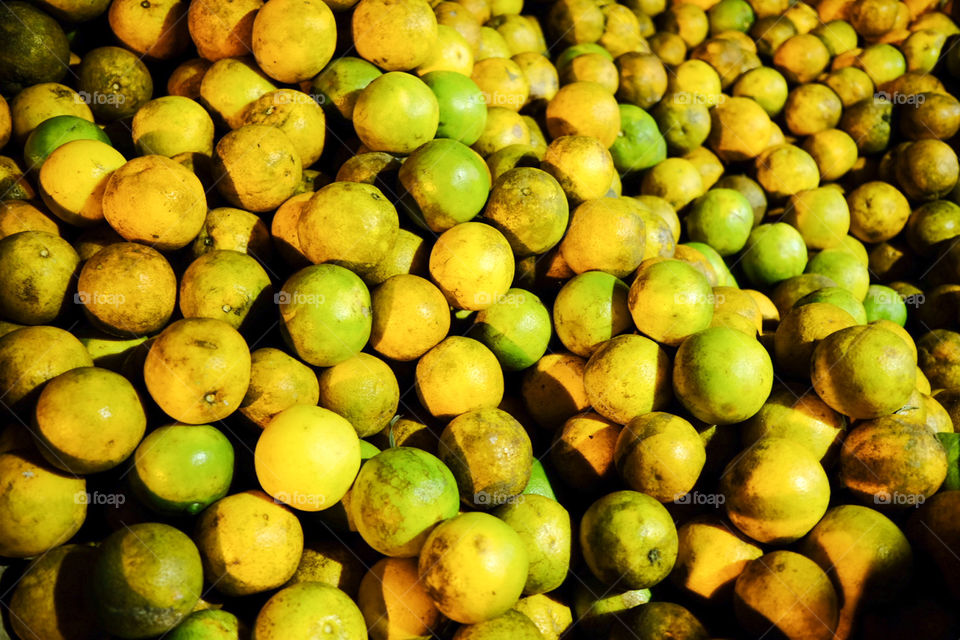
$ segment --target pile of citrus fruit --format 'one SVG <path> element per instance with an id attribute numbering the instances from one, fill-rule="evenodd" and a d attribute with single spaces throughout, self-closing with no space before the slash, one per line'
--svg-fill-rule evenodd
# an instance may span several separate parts
<path id="1" fill-rule="evenodd" d="M 781 638 L 792 640 L 960 638 L 960 7 L 957 0 L 48 0 L 10 0 L 0 11 L 0 640 L 338 640 L 485 640 Z"/>

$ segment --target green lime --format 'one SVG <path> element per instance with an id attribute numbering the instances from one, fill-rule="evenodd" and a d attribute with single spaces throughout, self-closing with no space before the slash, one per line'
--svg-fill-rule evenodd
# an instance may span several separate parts
<path id="1" fill-rule="evenodd" d="M 275 296 L 282 320 L 281 328 L 284 338 L 300 358 L 311 365 L 329 367 L 348 359 L 360 352 L 369 339 L 372 329 L 371 302 L 369 290 L 360 278 L 350 270 L 333 264 L 322 264 L 306 267 L 292 275 Z"/>
<path id="2" fill-rule="evenodd" d="M 139 499 L 152 509 L 165 514 L 184 514 L 195 515 L 212 503 L 226 495 L 233 477 L 234 461 L 234 450 L 229 440 L 215 427 L 208 425 L 189 425 L 175 424 L 158 428 L 143 438 L 134 455 L 134 463 L 130 477 L 131 485 Z"/>
<path id="3" fill-rule="evenodd" d="M 163 637 L 167 640 L 240 640 L 242 629 L 236 616 L 227 611 L 219 609 L 207 609 L 192 613 L 176 627 Z"/>
<path id="4" fill-rule="evenodd" d="M 476 317 L 471 334 L 488 347 L 496 356 L 505 370 L 516 371 L 525 369 L 536 363 L 545 354 L 551 335 L 550 313 L 537 296 L 523 289 L 513 288 L 489 307 L 480 311 Z"/>
<path id="5" fill-rule="evenodd" d="M 742 255 L 741 264 L 744 273 L 751 284 L 757 288 L 764 289 L 785 280 L 804 273 L 808 258 L 806 246 L 802 236 L 795 228 L 785 223 L 762 224 L 753 229 L 750 233 Z"/>
<path id="6" fill-rule="evenodd" d="M 437 523 L 456 515 L 459 507 L 459 492 L 453 473 L 439 458 L 423 450 L 411 447 L 396 447 L 387 449 L 371 458 L 363 464 L 351 490 L 348 508 L 354 524 L 364 541 L 377 551 L 386 555 L 400 557 L 413 557 L 419 553 L 427 537 Z"/>
<path id="7" fill-rule="evenodd" d="M 900 294 L 895 290 L 889 287 L 881 285 L 870 285 L 863 303 L 868 323 L 880 319 L 887 319 L 902 327 L 906 324 L 907 316 L 907 307 Z"/>
<path id="8" fill-rule="evenodd" d="M 750 4 L 745 0 L 721 0 L 707 11 L 710 35 L 716 35 L 728 31 L 748 32 L 755 20 L 755 14 Z"/>
<path id="9" fill-rule="evenodd" d="M 864 304 L 845 288 L 833 286 L 828 286 L 817 289 L 805 295 L 795 302 L 794 307 L 817 302 L 822 302 L 832 304 L 848 312 L 858 324 L 867 324 L 867 316 Z"/>
<path id="10" fill-rule="evenodd" d="M 562 51 L 556 60 L 555 65 L 558 73 L 562 73 L 565 67 L 575 58 L 581 55 L 590 54 L 600 54 L 613 62 L 613 56 L 609 51 L 599 44 L 595 43 L 580 43 L 571 46 Z"/>
<path id="11" fill-rule="evenodd" d="M 704 256 L 713 268 L 718 278 L 718 286 L 722 286 L 739 287 L 738 283 L 725 262 L 722 256 L 711 246 L 701 242 L 688 242 L 683 245 L 697 250 Z"/>
<path id="12" fill-rule="evenodd" d="M 863 300 L 866 295 L 869 284 L 869 273 L 866 265 L 852 253 L 845 249 L 826 249 L 812 256 L 806 266 L 806 273 L 816 273 L 827 276 L 841 287 L 849 290 L 857 300 Z"/>
<path id="13" fill-rule="evenodd" d="M 451 138 L 469 146 L 475 143 L 482 133 L 486 124 L 487 108 L 482 91 L 472 79 L 458 72 L 441 70 L 429 72 L 421 78 L 433 92 L 439 104 L 440 118 L 436 138 Z"/>
<path id="14" fill-rule="evenodd" d="M 376 66 L 358 57 L 345 56 L 331 61 L 311 82 L 310 93 L 315 94 L 318 101 L 328 115 L 335 113 L 348 120 L 352 118 L 354 105 L 361 91 L 371 82 L 382 74 Z"/>
<path id="15" fill-rule="evenodd" d="M 690 239 L 696 242 L 702 242 L 712 247 L 722 256 L 729 256 L 741 250 L 747 242 L 753 227 L 754 216 L 752 205 L 740 192 L 732 189 L 714 188 L 695 200 L 685 218 L 687 232 Z"/>
<path id="16" fill-rule="evenodd" d="M 487 199 L 491 185 L 489 171 L 482 157 L 463 143 L 450 139 L 435 139 L 421 146 L 406 159 L 399 171 L 399 179 L 405 191 L 398 202 L 418 225 L 439 234 L 462 222 L 467 222 L 481 212 Z"/>
<path id="17" fill-rule="evenodd" d="M 531 468 L 530 479 L 521 494 L 534 494 L 539 495 L 556 500 L 556 495 L 543 465 L 539 459 L 534 458 Z"/>
<path id="18" fill-rule="evenodd" d="M 709 109 L 702 101 L 688 100 L 667 96 L 654 107 L 652 113 L 661 132 L 671 154 L 676 155 L 683 155 L 701 146 L 708 138 L 711 127 L 711 119 Z"/>
<path id="19" fill-rule="evenodd" d="M 495 509 L 492 513 L 512 527 L 520 536 L 526 548 L 529 561 L 529 569 L 523 593 L 529 595 L 549 592 L 561 586 L 569 572 L 571 541 L 571 521 L 568 511 L 556 500 L 544 496 L 527 494 L 516 497 Z"/>
<path id="20" fill-rule="evenodd" d="M 654 118 L 641 108 L 631 104 L 620 104 L 621 125 L 619 134 L 609 150 L 617 170 L 622 174 L 638 171 L 654 166 L 667 157 L 667 146 Z"/>
<path id="21" fill-rule="evenodd" d="M 28 170 L 38 171 L 45 159 L 58 147 L 73 140 L 84 139 L 98 140 L 107 144 L 111 143 L 109 137 L 94 123 L 73 115 L 59 115 L 45 120 L 30 133 L 24 145 L 24 160 Z"/>

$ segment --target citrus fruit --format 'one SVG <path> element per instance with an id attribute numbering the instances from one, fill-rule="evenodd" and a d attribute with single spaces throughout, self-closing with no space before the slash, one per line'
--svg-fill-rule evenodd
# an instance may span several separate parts
<path id="1" fill-rule="evenodd" d="M 10 598 L 10 626 L 17 637 L 28 638 L 32 635 L 57 640 L 69 640 L 82 635 L 93 636 L 96 632 L 96 620 L 87 595 L 87 581 L 97 558 L 97 550 L 86 545 L 66 544 L 53 549 L 32 561 L 25 570 Z"/>
<path id="2" fill-rule="evenodd" d="M 235 251 L 217 250 L 202 255 L 189 264 L 181 279 L 179 307 L 184 318 L 202 317 L 222 320 L 239 330 L 247 329 L 261 318 L 272 292 L 269 276 L 257 260 L 247 254 Z"/>
<path id="3" fill-rule="evenodd" d="M 519 599 L 527 578 L 529 562 L 523 539 L 509 525 L 492 515 L 480 512 L 470 512 L 458 515 L 438 525 L 427 538 L 419 557 L 419 574 L 428 594 L 438 608 L 446 617 L 463 624 L 472 624 L 495 618 L 509 610 Z"/>
<path id="4" fill-rule="evenodd" d="M 557 137 L 550 142 L 542 163 L 541 168 L 553 176 L 572 202 L 578 203 L 586 200 L 600 198 L 607 194 L 616 172 L 612 157 L 601 141 L 588 136 L 575 135 Z"/>
<path id="5" fill-rule="evenodd" d="M 35 453 L 25 450 L 15 450 L 0 454 L 0 476 L 6 488 L 0 502 L 2 521 L 0 525 L 0 553 L 7 557 L 16 558 L 37 556 L 66 542 L 78 531 L 84 522 L 87 512 L 86 482 L 83 477 L 68 474 L 48 466 Z"/>
<path id="6" fill-rule="evenodd" d="M 274 501 L 261 491 L 248 491 L 227 496 L 215 502 L 202 512 L 196 522 L 195 538 L 202 559 L 204 576 L 223 594 L 237 596 L 253 594 L 274 589 L 284 584 L 295 572 L 303 547 L 303 534 L 299 521 L 286 507 Z"/>
<path id="7" fill-rule="evenodd" d="M 847 416 L 858 419 L 869 419 L 891 413 L 903 405 L 914 387 L 916 376 L 915 362 L 909 348 L 899 336 L 885 329 L 867 325 L 860 325 L 839 330 L 827 336 L 816 345 L 811 362 L 811 379 L 816 392 L 828 405 Z"/>
<path id="8" fill-rule="evenodd" d="M 356 604 L 344 592 L 332 586 L 314 582 L 305 582 L 286 587 L 273 594 L 257 615 L 253 628 L 254 637 L 263 640 L 279 640 L 290 636 L 286 634 L 301 635 L 315 633 L 319 628 L 321 636 L 346 640 L 364 640 L 367 636 L 364 618 Z"/>
<path id="9" fill-rule="evenodd" d="M 683 209 L 686 205 L 704 192 L 703 180 L 697 168 L 688 160 L 681 158 L 667 158 L 651 168 L 644 176 L 641 185 L 641 194 L 661 197 L 665 200 L 676 210 Z"/>
<path id="10" fill-rule="evenodd" d="M 748 447 L 764 437 L 779 437 L 791 440 L 807 449 L 818 459 L 827 465 L 834 460 L 845 432 L 845 422 L 842 416 L 824 403 L 815 393 L 796 384 L 777 384 L 757 414 L 742 423 L 741 438 L 743 445 Z"/>
<path id="11" fill-rule="evenodd" d="M 825 286 L 807 294 L 794 302 L 794 308 L 814 303 L 827 303 L 835 306 L 847 312 L 853 319 L 855 324 L 867 324 L 866 312 L 862 302 L 856 299 L 848 289 L 834 286 Z"/>
<path id="12" fill-rule="evenodd" d="M 669 577 L 672 583 L 708 600 L 716 602 L 730 595 L 734 582 L 749 562 L 761 556 L 763 552 L 760 547 L 746 537 L 720 517 L 704 516 L 689 521 L 678 527 L 678 553 L 676 563 Z"/>
<path id="13" fill-rule="evenodd" d="M 897 525 L 876 510 L 856 505 L 839 505 L 831 509 L 801 543 L 801 552 L 816 563 L 831 576 L 839 592 L 840 607 L 837 634 L 846 634 L 853 628 L 858 611 L 869 603 L 892 601 L 913 572 L 913 555 L 909 542 Z"/>
<path id="14" fill-rule="evenodd" d="M 813 453 L 786 438 L 767 436 L 756 441 L 728 464 L 721 478 L 721 490 L 725 498 L 725 510 L 732 523 L 744 533 L 760 543 L 769 544 L 785 544 L 801 538 L 817 523 L 826 511 L 830 496 L 829 482 L 826 473 Z"/>
<path id="15" fill-rule="evenodd" d="M 233 130 L 222 137 L 217 144 L 213 158 L 213 174 L 218 192 L 232 205 L 249 211 L 260 212 L 275 209 L 293 194 L 301 177 L 302 167 L 300 155 L 292 142 L 281 130 L 273 126 L 258 124 L 247 124 Z M 257 148 L 259 153 L 250 153 L 251 148 Z"/>
<path id="16" fill-rule="evenodd" d="M 283 410 L 297 404 L 316 405 L 319 400 L 319 384 L 316 374 L 308 367 L 283 351 L 268 347 L 255 350 L 251 354 L 251 370 L 250 383 L 239 410 L 244 416 L 263 429 L 271 418 Z"/>
<path id="17" fill-rule="evenodd" d="M 262 0 L 242 0 L 225 4 L 208 0 L 190 3 L 187 17 L 189 32 L 200 56 L 212 62 L 222 59 L 247 55 L 252 51 L 252 30 L 257 12 L 263 5 Z"/>
<path id="18" fill-rule="evenodd" d="M 131 475 L 131 484 L 139 499 L 159 513 L 175 515 L 182 514 L 195 515 L 212 503 L 226 495 L 233 477 L 234 451 L 228 439 L 215 427 L 208 425 L 193 426 L 174 424 L 152 430 L 137 448 Z"/>
<path id="19" fill-rule="evenodd" d="M 353 124 L 358 136 L 365 146 L 374 151 L 383 151 L 404 155 L 408 154 L 435 136 L 439 123 L 439 102 L 432 89 L 416 76 L 396 71 L 390 71 L 374 79 L 360 93 L 353 108 Z M 421 0 L 404 0 L 401 4 L 426 3 Z"/>
<path id="20" fill-rule="evenodd" d="M 97 326 L 110 333 L 125 336 L 154 334 L 166 326 L 172 315 L 177 294 L 176 277 L 170 264 L 156 249 L 132 242 L 119 242 L 105 247 L 84 262 L 77 284 L 77 302 L 83 305 L 84 314 Z"/>
<path id="21" fill-rule="evenodd" d="M 45 383 L 60 374 L 75 368 L 93 366 L 93 360 L 83 344 L 74 336 L 65 330 L 50 326 L 21 327 L 0 337 L 0 387 L 4 394 L 4 403 L 14 410 L 32 406 Z"/>
<path id="22" fill-rule="evenodd" d="M 436 233 L 440 233 L 460 223 L 473 219 L 483 208 L 490 189 L 490 174 L 481 156 L 461 142 L 448 139 L 437 139 L 422 145 L 405 160 L 399 171 L 399 179 L 405 191 L 401 199 L 401 205 L 417 224 L 424 226 Z"/>
<path id="23" fill-rule="evenodd" d="M 416 558 L 382 558 L 369 569 L 361 582 L 356 602 L 366 621 L 368 630 L 373 640 L 386 640 L 393 637 L 419 637 L 431 634 L 442 622 L 441 614 L 431 600 L 419 578 Z"/>
<path id="24" fill-rule="evenodd" d="M 88 51 L 77 69 L 77 86 L 81 96 L 86 96 L 93 114 L 101 120 L 109 122 L 131 116 L 153 96 L 153 82 L 148 68 L 135 53 L 119 47 L 105 46 Z"/>
<path id="25" fill-rule="evenodd" d="M 256 124 L 273 126 L 279 129 L 289 138 L 300 158 L 302 168 L 310 167 L 320 158 L 325 144 L 325 117 L 321 106 L 316 103 L 313 97 L 304 93 L 288 89 L 279 89 L 264 94 L 248 104 L 242 117 L 242 124 L 247 125 Z"/>
<path id="26" fill-rule="evenodd" d="M 664 160 L 667 154 L 667 144 L 654 118 L 640 107 L 630 104 L 620 104 L 619 108 L 620 112 L 620 130 L 616 139 L 609 149 L 617 170 L 624 174 L 649 168 Z"/>
<path id="27" fill-rule="evenodd" d="M 625 640 L 632 638 L 643 640 L 671 636 L 688 640 L 701 640 L 710 637 L 698 619 L 683 606 L 669 602 L 652 602 L 629 611 L 622 626 L 615 627 L 611 633 L 610 638 L 618 640 Z"/>
<path id="28" fill-rule="evenodd" d="M 765 633 L 773 627 L 785 637 L 819 639 L 826 640 L 833 637 L 837 623 L 839 606 L 837 594 L 827 574 L 813 561 L 795 552 L 782 550 L 770 552 L 751 561 L 736 580 L 734 610 L 742 625 L 753 633 Z"/>
<path id="29" fill-rule="evenodd" d="M 572 278 L 563 285 L 553 305 L 553 323 L 558 337 L 566 348 L 579 356 L 588 357 L 606 341 L 618 334 L 625 332 L 630 326 L 631 320 L 628 299 L 629 289 L 625 283 L 609 273 L 598 271 L 587 271 Z"/>
<path id="30" fill-rule="evenodd" d="M 558 246 L 563 257 L 575 274 L 593 270 L 604 271 L 620 278 L 626 277 L 638 267 L 643 259 L 645 247 L 645 227 L 643 219 L 638 213 L 635 202 L 626 198 L 602 198 L 586 200 L 574 209 L 566 233 Z"/>
<path id="31" fill-rule="evenodd" d="M 211 116 L 220 123 L 225 124 L 232 129 L 241 126 L 248 106 L 255 100 L 277 88 L 271 81 L 256 65 L 255 61 L 249 57 L 238 58 L 230 57 L 217 60 L 204 72 L 200 85 L 199 101 L 211 112 Z M 203 3 L 193 3 L 194 7 Z"/>
<path id="32" fill-rule="evenodd" d="M 753 227 L 753 209 L 748 200 L 739 192 L 732 189 L 715 188 L 708 191 L 693 202 L 685 219 L 688 236 L 692 241 L 705 243 L 713 248 L 722 256 L 727 256 L 737 252 L 744 247 Z"/>
<path id="33" fill-rule="evenodd" d="M 368 354 L 360 353 L 323 371 L 319 378 L 319 399 L 322 406 L 346 418 L 353 426 L 360 437 L 366 437 L 381 431 L 390 421 L 396 412 L 400 395 L 396 377 L 388 365 L 381 360 Z"/>
<path id="34" fill-rule="evenodd" d="M 673 368 L 673 389 L 681 403 L 697 418 L 709 424 L 727 424 L 744 420 L 757 412 L 768 396 L 772 387 L 773 374 L 770 356 L 759 342 L 739 331 L 725 327 L 714 327 L 693 334 L 681 343 L 676 355 Z"/>
<path id="35" fill-rule="evenodd" d="M 152 59 L 164 60 L 176 58 L 185 52 L 190 43 L 189 27 L 185 19 L 188 15 L 188 4 L 179 0 L 163 0 L 159 2 L 152 2 L 145 7 L 141 3 L 134 0 L 126 0 L 110 4 L 108 19 L 112 31 L 123 44 L 137 53 Z"/>
<path id="36" fill-rule="evenodd" d="M 436 134 L 436 138 L 449 138 L 469 146 L 474 144 L 483 132 L 486 121 L 487 111 L 483 94 L 475 82 L 466 75 L 452 71 L 439 70 L 426 73 L 421 78 L 435 95 L 439 106 L 439 122 Z"/>
<path id="37" fill-rule="evenodd" d="M 686 337 L 708 327 L 712 318 L 714 302 L 711 289 L 705 277 L 693 267 L 679 260 L 665 260 L 667 261 L 642 264 L 629 290 L 628 303 L 635 324 L 640 331 L 658 342 L 673 346 L 679 345 Z"/>
<path id="38" fill-rule="evenodd" d="M 479 408 L 462 413 L 449 422 L 441 434 L 439 454 L 440 458 L 451 470 L 459 488 L 461 498 L 465 503 L 484 509 L 502 504 L 521 492 L 529 482 L 532 460 L 532 446 L 529 437 L 521 424 L 506 412 L 497 408 Z"/>
<path id="39" fill-rule="evenodd" d="M 426 60 L 437 38 L 437 20 L 429 4 L 423 0 L 361 0 L 356 6 L 351 20 L 353 43 L 360 56 L 389 72 L 409 70 L 419 66 Z"/>
<path id="40" fill-rule="evenodd" d="M 101 545 L 91 577 L 95 611 L 100 625 L 111 633 L 123 637 L 136 638 L 162 634 L 171 629 L 192 611 L 201 594 L 203 577 L 200 557 L 197 547 L 188 536 L 172 526 L 159 523 L 140 523 L 127 526 L 111 534 Z M 128 570 L 135 565 L 136 571 Z"/>
<path id="41" fill-rule="evenodd" d="M 266 426 L 258 439 L 255 455 L 255 466 L 258 479 L 263 489 L 277 500 L 301 511 L 320 511 L 334 506 L 350 488 L 360 466 L 360 450 L 356 431 L 347 420 L 327 409 L 308 405 L 294 405 L 275 415 Z"/>
<path id="42" fill-rule="evenodd" d="M 237 410 L 246 392 L 250 376 L 250 356 L 246 342 L 238 332 L 224 321 L 205 318 L 192 318 L 177 321 L 169 325 L 152 343 L 146 356 L 143 371 L 146 386 L 151 396 L 166 413 L 176 420 L 190 424 L 201 424 L 221 419 Z"/>
<path id="43" fill-rule="evenodd" d="M 564 507 L 551 498 L 539 495 L 524 495 L 496 508 L 493 513 L 516 530 L 525 544 L 529 561 L 529 571 L 523 593 L 528 595 L 549 592 L 561 585 L 569 568 L 571 535 L 569 515 Z"/>
<path id="44" fill-rule="evenodd" d="M 110 140 L 100 127 L 85 119 L 74 115 L 58 115 L 44 121 L 31 131 L 24 144 L 24 161 L 28 171 L 33 170 L 39 170 L 46 158 L 55 150 L 64 144 L 76 140 L 97 140 L 106 144 L 110 144 Z"/>
<path id="45" fill-rule="evenodd" d="M 42 231 L 26 231 L 0 239 L 0 272 L 6 284 L 0 292 L 0 311 L 5 319 L 18 323 L 36 325 L 54 322 L 65 311 L 69 302 L 69 290 L 79 262 L 79 256 L 65 240 L 56 235 Z"/>
<path id="46" fill-rule="evenodd" d="M 408 447 L 398 447 L 385 450 L 368 460 L 361 469 L 351 490 L 349 505 L 353 521 L 363 539 L 380 553 L 397 558 L 416 557 L 435 525 L 457 514 L 459 503 L 459 494 L 453 474 L 440 459 L 422 450 Z"/>
<path id="47" fill-rule="evenodd" d="M 923 502 L 939 489 L 946 474 L 946 454 L 939 440 L 926 425 L 914 423 L 895 415 L 857 422 L 844 441 L 840 456 L 840 481 L 858 498 L 878 508 L 907 508 Z"/>
<path id="48" fill-rule="evenodd" d="M 480 310 L 491 306 L 507 292 L 513 277 L 514 259 L 509 243 L 501 233 L 491 226 L 477 222 L 464 222 L 444 231 L 436 241 L 430 253 L 429 268 L 431 277 L 453 307 L 466 310 Z"/>
<path id="49" fill-rule="evenodd" d="M 677 416 L 662 412 L 652 412 L 635 417 L 625 425 L 618 438 L 614 460 L 618 471 L 627 486 L 663 502 L 674 501 L 691 490 L 698 479 L 706 459 L 706 453 L 700 436 L 689 422 Z"/>
<path id="50" fill-rule="evenodd" d="M 669 382 L 671 365 L 669 357 L 662 347 L 646 337 L 635 335 L 624 335 L 612 338 L 603 343 L 590 357 L 584 370 L 584 386 L 588 399 L 595 410 L 603 416 L 620 424 L 625 424 L 637 416 L 664 408 L 673 397 Z"/>
<path id="51" fill-rule="evenodd" d="M 272 78 L 283 83 L 295 83 L 312 78 L 320 72 L 333 56 L 336 42 L 336 25 L 333 14 L 328 5 L 319 0 L 293 4 L 293 0 L 282 0 L 278 3 L 266 4 L 258 11 L 253 21 L 251 37 L 252 51 L 261 69 Z M 303 46 L 309 42 L 311 46 Z"/>
<path id="52" fill-rule="evenodd" d="M 78 139 L 58 146 L 44 161 L 39 174 L 40 196 L 51 212 L 63 221 L 76 226 L 90 226 L 104 219 L 103 201 L 108 181 L 114 171 L 124 165 L 125 158 L 109 145 L 97 139 Z"/>
<path id="53" fill-rule="evenodd" d="M 580 523 L 579 539 L 587 566 L 596 578 L 608 585 L 619 584 L 630 589 L 641 589 L 651 587 L 666 578 L 675 563 L 678 549 L 677 531 L 667 510 L 653 498 L 637 491 L 622 490 L 610 493 L 593 502 L 584 514 Z"/>
<path id="54" fill-rule="evenodd" d="M 550 313 L 536 295 L 522 289 L 512 288 L 499 300 L 477 314 L 471 334 L 490 349 L 497 357 L 502 367 L 509 372 L 526 369 L 538 361 L 546 352 L 551 334 Z"/>
<path id="55" fill-rule="evenodd" d="M 195 640 L 199 638 L 208 638 L 212 640 L 232 640 L 240 636 L 246 629 L 233 614 L 221 609 L 206 609 L 193 612 L 165 636 L 173 640 Z"/>
<path id="56" fill-rule="evenodd" d="M 553 445 L 550 451 L 550 460 L 554 469 L 565 484 L 576 489 L 593 489 L 615 477 L 616 471 L 614 463 L 615 446 L 622 426 L 594 412 L 587 410 L 569 417 L 556 434 Z"/>
<path id="57" fill-rule="evenodd" d="M 34 431 L 43 445 L 40 450 L 49 463 L 65 471 L 73 473 L 94 473 L 115 467 L 131 454 L 143 436 L 146 426 L 146 418 L 143 406 L 134 388 L 123 376 L 108 370 L 91 367 L 80 367 L 63 373 L 48 382 L 39 396 L 34 416 Z"/>
<path id="58" fill-rule="evenodd" d="M 300 247 L 305 256 L 316 264 L 330 262 L 349 269 L 372 268 L 385 256 L 395 240 L 399 223 L 396 209 L 376 186 L 355 182 L 334 182 L 318 190 L 302 207 L 297 228 Z"/>
<path id="59" fill-rule="evenodd" d="M 446 336 L 450 326 L 450 314 L 449 309 L 441 291 L 427 280 L 411 274 L 400 274 L 390 277 L 372 292 L 372 308 L 373 320 L 370 344 L 378 353 L 395 360 L 407 361 L 416 359 L 438 343 Z"/>
<path id="60" fill-rule="evenodd" d="M 490 220 L 504 235 L 518 258 L 544 253 L 560 242 L 565 232 L 569 218 L 569 206 L 561 186 L 551 175 L 536 167 L 516 167 L 501 174 L 494 183 L 483 211 L 484 217 Z"/>
<path id="61" fill-rule="evenodd" d="M 347 359 L 359 352 L 366 343 L 371 333 L 371 317 L 370 294 L 360 278 L 346 268 L 331 264 L 324 264 L 307 267 L 295 273 L 284 283 L 276 297 L 280 309 L 283 337 L 301 359 L 314 366 L 331 366 Z"/>

